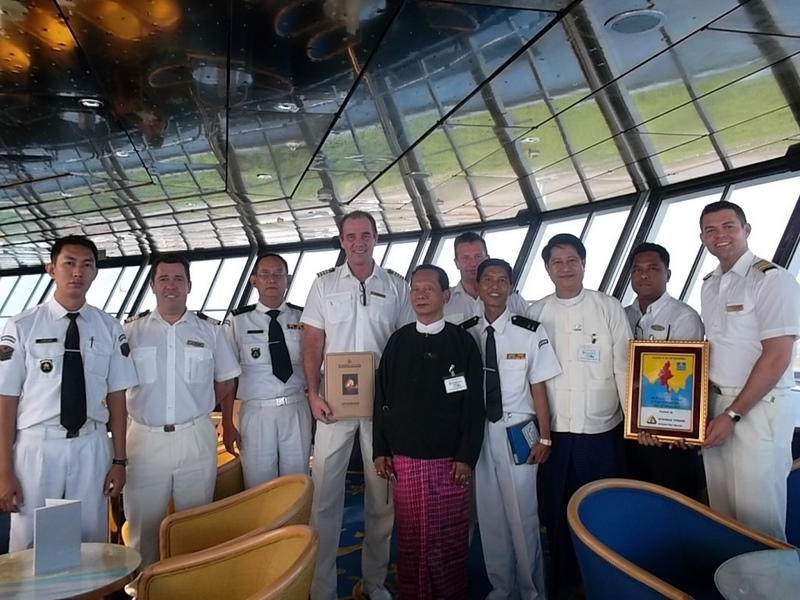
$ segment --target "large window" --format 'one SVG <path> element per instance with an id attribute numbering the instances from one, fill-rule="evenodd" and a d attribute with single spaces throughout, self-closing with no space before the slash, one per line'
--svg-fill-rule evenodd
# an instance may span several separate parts
<path id="1" fill-rule="evenodd" d="M 521 295 L 529 302 L 535 301 L 553 292 L 555 289 L 546 271 L 541 255 L 541 250 L 554 235 L 562 233 L 569 233 L 579 237 L 585 225 L 587 216 L 581 216 L 570 219 L 543 223 L 540 231 L 537 236 L 528 261 L 527 268 L 521 279 L 522 284 L 520 288 Z"/>

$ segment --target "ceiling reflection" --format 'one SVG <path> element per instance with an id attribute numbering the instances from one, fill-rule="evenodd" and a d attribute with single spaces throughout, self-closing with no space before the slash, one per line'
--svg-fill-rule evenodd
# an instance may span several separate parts
<path id="1" fill-rule="evenodd" d="M 165 251 L 259 246 L 322 239 L 335 234 L 335 218 L 354 207 L 374 212 L 382 231 L 396 233 L 476 223 L 611 198 L 775 158 L 798 139 L 800 21 L 795 0 L 747 1 L 641 0 L 447 0 L 0 0 L 0 269 L 39 265 L 56 236 L 75 233 L 91 234 L 111 258 Z"/>

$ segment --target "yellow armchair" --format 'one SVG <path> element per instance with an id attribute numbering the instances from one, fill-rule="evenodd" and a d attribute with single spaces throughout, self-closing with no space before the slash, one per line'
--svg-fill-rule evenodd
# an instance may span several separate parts
<path id="1" fill-rule="evenodd" d="M 206 549 L 241 536 L 250 536 L 293 524 L 309 524 L 313 486 L 310 477 L 300 474 L 279 477 L 260 485 L 211 504 L 169 515 L 161 522 L 159 538 L 161 560 Z"/>
<path id="2" fill-rule="evenodd" d="M 195 600 L 199 598 L 233 600 L 308 600 L 319 541 L 317 533 L 309 526 L 295 525 L 236 539 L 198 552 L 160 561 L 148 567 L 142 574 L 138 589 L 138 600 Z"/>

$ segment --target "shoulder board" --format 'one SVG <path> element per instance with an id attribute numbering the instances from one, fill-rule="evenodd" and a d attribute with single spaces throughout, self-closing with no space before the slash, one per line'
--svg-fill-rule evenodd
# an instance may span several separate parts
<path id="1" fill-rule="evenodd" d="M 304 310 L 304 307 L 300 306 L 290 303 L 287 302 L 286 304 L 288 307 L 301 312 Z"/>
<path id="2" fill-rule="evenodd" d="M 528 318 L 517 315 L 513 315 L 511 319 L 512 324 L 535 332 L 540 324 L 539 322 Z"/>
<path id="3" fill-rule="evenodd" d="M 327 269 L 317 273 L 318 278 L 320 276 L 322 276 L 331 273 L 335 271 L 335 267 L 333 267 L 328 269 Z"/>
<path id="4" fill-rule="evenodd" d="M 705 281 L 712 277 L 713 273 L 713 271 L 703 277 L 703 281 Z"/>
<path id="5" fill-rule="evenodd" d="M 136 315 L 128 317 L 125 321 L 125 323 L 130 323 L 135 321 L 138 319 L 150 314 L 151 310 L 146 310 Z"/>
<path id="6" fill-rule="evenodd" d="M 219 325 L 222 323 L 218 320 L 210 317 L 199 311 L 196 312 L 197 317 L 214 325 Z"/>
<path id="7" fill-rule="evenodd" d="M 459 325 L 462 329 L 466 330 L 472 327 L 478 323 L 479 321 L 479 316 L 475 316 L 463 322 Z"/>
<path id="8" fill-rule="evenodd" d="M 236 309 L 231 312 L 231 315 L 234 316 L 245 313 L 255 310 L 256 306 L 255 304 L 253 304 L 242 307 Z"/>
<path id="9" fill-rule="evenodd" d="M 390 274 L 405 280 L 405 277 L 397 272 L 391 269 L 386 268 L 385 271 Z"/>
<path id="10" fill-rule="evenodd" d="M 752 264 L 752 268 L 761 272 L 766 272 L 772 270 L 777 269 L 777 266 L 773 263 L 769 261 L 761 259 Z"/>

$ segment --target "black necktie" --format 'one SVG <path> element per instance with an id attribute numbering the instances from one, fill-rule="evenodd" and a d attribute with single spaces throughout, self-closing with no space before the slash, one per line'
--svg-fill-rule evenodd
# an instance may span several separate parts
<path id="1" fill-rule="evenodd" d="M 277 319 L 280 312 L 279 310 L 271 310 L 267 312 L 271 319 L 269 326 L 268 333 L 269 347 L 272 365 L 273 374 L 284 383 L 288 381 L 293 372 L 291 361 L 286 343 L 284 334 L 280 324 Z"/>
<path id="2" fill-rule="evenodd" d="M 66 333 L 61 388 L 61 411 L 60 422 L 67 430 L 67 437 L 74 437 L 86 421 L 86 398 L 85 379 L 80 348 L 80 337 L 79 330 L 76 320 L 80 313 L 68 313 L 67 316 L 70 321 Z"/>
<path id="3" fill-rule="evenodd" d="M 494 335 L 494 330 L 491 325 L 486 328 L 487 335 L 485 353 L 485 383 L 486 405 L 486 417 L 492 422 L 497 422 L 502 416 L 502 400 L 497 360 L 496 347 Z"/>

